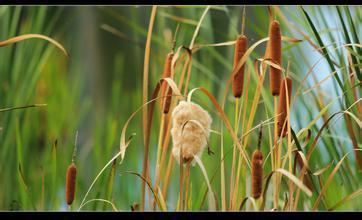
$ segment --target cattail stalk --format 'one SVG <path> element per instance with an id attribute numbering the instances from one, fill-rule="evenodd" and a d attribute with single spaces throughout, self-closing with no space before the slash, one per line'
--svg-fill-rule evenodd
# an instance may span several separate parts
<path id="1" fill-rule="evenodd" d="M 281 66 L 282 65 L 281 44 L 281 34 L 280 25 L 278 21 L 275 20 L 270 23 L 269 30 L 269 39 L 268 50 L 267 54 L 271 61 Z M 281 70 L 274 67 L 270 66 L 270 88 L 273 96 L 279 96 L 281 77 Z"/>
<path id="2" fill-rule="evenodd" d="M 262 191 L 263 179 L 263 155 L 261 151 L 260 152 L 260 148 L 262 137 L 262 126 L 260 129 L 258 143 L 258 149 L 257 149 L 253 152 L 252 159 L 252 174 L 251 172 L 252 180 L 252 196 L 254 199 L 258 199 L 261 195 Z"/>
<path id="3" fill-rule="evenodd" d="M 75 195 L 76 182 L 76 178 L 77 170 L 75 163 L 75 159 L 77 150 L 77 147 L 78 131 L 76 132 L 74 148 L 72 157 L 72 161 L 70 165 L 67 170 L 66 177 L 66 201 L 69 206 L 73 203 Z"/>
<path id="4" fill-rule="evenodd" d="M 165 96 L 167 91 L 167 99 L 166 97 L 163 103 L 163 113 L 166 114 L 169 112 L 171 101 L 172 90 L 167 84 L 166 86 L 166 82 L 164 82 L 162 86 L 161 91 L 162 96 Z M 162 78 L 172 77 L 171 76 L 171 71 L 172 61 L 174 54 L 175 53 L 171 52 L 167 55 L 166 59 Z"/>
<path id="5" fill-rule="evenodd" d="M 243 90 L 244 78 L 245 67 L 245 63 L 244 63 L 239 70 L 234 74 L 233 78 L 233 82 L 232 86 L 233 94 L 235 98 L 240 98 L 242 94 Z M 244 55 L 247 49 L 247 37 L 244 35 L 239 35 L 236 41 L 234 53 L 234 64 L 233 68 L 235 69 L 237 67 L 238 63 L 240 60 Z"/>
<path id="6" fill-rule="evenodd" d="M 234 129 L 235 133 L 239 133 L 238 132 L 239 125 L 237 121 L 238 117 L 238 111 L 239 99 L 242 95 L 243 91 L 244 78 L 245 66 L 245 62 L 233 76 L 232 87 L 233 94 L 236 99 L 235 104 L 235 112 Z M 245 10 L 245 5 L 244 7 L 243 13 L 242 28 L 242 34 L 237 37 L 234 50 L 234 58 L 233 73 L 239 62 L 244 55 L 247 48 L 247 38 L 244 34 Z M 237 150 L 234 144 L 233 150 L 232 165 L 231 169 L 230 182 L 230 189 L 234 188 L 235 176 L 235 170 L 236 156 Z M 234 194 L 233 190 L 230 190 L 230 209 L 232 208 L 233 202 Z"/>
<path id="7" fill-rule="evenodd" d="M 288 102 L 290 107 L 291 94 L 292 90 L 292 82 L 291 78 L 287 77 L 281 82 L 280 93 L 279 104 L 277 114 L 278 112 L 277 124 L 278 136 L 281 137 L 285 137 L 287 133 L 288 128 L 287 111 L 287 91 L 288 93 Z M 284 130 L 283 128 L 284 125 Z"/>
<path id="8" fill-rule="evenodd" d="M 263 156 L 261 151 L 259 150 L 255 150 L 252 157 L 252 194 L 253 198 L 257 199 L 261 196 L 262 188 L 263 168 L 262 169 L 263 160 Z"/>
<path id="9" fill-rule="evenodd" d="M 77 170 L 74 162 L 72 162 L 70 166 L 69 166 L 67 170 L 66 181 L 66 201 L 68 205 L 71 205 L 73 202 L 75 195 L 76 177 Z"/>

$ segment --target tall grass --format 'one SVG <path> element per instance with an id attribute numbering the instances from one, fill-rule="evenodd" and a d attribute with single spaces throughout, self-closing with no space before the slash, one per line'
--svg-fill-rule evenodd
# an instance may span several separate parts
<path id="1" fill-rule="evenodd" d="M 0 48 L 1 109 L 0 114 L 1 131 L 0 206 L 2 210 L 16 209 L 29 210 L 66 210 L 65 184 L 66 170 L 72 157 L 74 133 L 79 130 L 77 161 L 77 180 L 72 210 L 150 210 L 173 211 L 218 210 L 229 211 L 272 210 L 360 210 L 362 156 L 361 147 L 361 81 L 360 7 L 334 6 L 236 6 L 70 7 L 69 11 L 61 7 L 24 7 L 1 6 L 0 11 L 0 41 L 27 34 L 38 34 L 49 37 L 50 42 L 43 39 L 26 39 Z M 194 156 L 195 166 L 178 164 L 172 156 L 172 111 L 180 100 L 195 102 L 208 111 L 213 119 L 207 150 L 201 158 Z M 271 59 L 266 52 L 269 24 L 273 19 L 280 23 L 282 62 Z M 270 69 L 292 80 L 293 88 L 284 96 L 274 97 L 269 88 Z M 262 177 L 261 189 L 253 185 L 253 153 L 260 143 Z M 235 39 L 242 34 L 248 37 L 248 49 L 234 62 Z M 241 97 L 236 99 L 232 90 L 233 76 L 243 68 L 243 84 Z M 165 58 L 174 46 L 171 73 L 164 75 Z M 281 129 L 286 133 L 285 138 L 278 136 L 278 118 L 286 119 Z M 279 98 L 285 99 L 283 114 L 278 113 Z M 171 99 L 170 110 L 165 112 L 161 103 Z M 259 140 L 259 130 L 262 126 L 263 136 Z M 167 87 L 173 92 L 164 92 Z"/>

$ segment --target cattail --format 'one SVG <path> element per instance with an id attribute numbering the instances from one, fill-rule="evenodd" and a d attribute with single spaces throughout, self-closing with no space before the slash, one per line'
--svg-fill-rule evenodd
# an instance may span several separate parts
<path id="1" fill-rule="evenodd" d="M 262 191 L 263 177 L 263 166 L 262 168 L 263 162 L 263 155 L 260 149 L 262 137 L 262 126 L 260 129 L 258 141 L 258 149 L 257 149 L 253 152 L 252 159 L 252 169 L 251 173 L 252 179 L 252 197 L 256 199 L 258 199 L 261 195 Z"/>
<path id="2" fill-rule="evenodd" d="M 172 115 L 172 126 L 171 133 L 173 142 L 173 146 L 172 153 L 176 160 L 180 163 L 180 150 L 182 155 L 182 163 L 184 163 L 192 161 L 195 154 L 200 157 L 207 143 L 209 136 L 212 119 L 208 113 L 198 105 L 192 102 L 182 101 L 173 109 Z M 193 165 L 196 163 L 193 160 Z"/>
<path id="3" fill-rule="evenodd" d="M 257 149 L 253 152 L 252 159 L 252 194 L 253 198 L 257 199 L 261 196 L 262 188 L 263 168 L 262 169 L 263 160 L 263 156 L 261 151 Z"/>
<path id="4" fill-rule="evenodd" d="M 163 113 L 166 114 L 169 112 L 171 101 L 172 90 L 167 84 L 166 86 L 166 82 L 164 82 L 162 86 L 161 93 L 164 97 L 167 91 L 167 96 L 163 104 Z M 174 54 L 173 52 L 172 52 L 167 55 L 165 63 L 164 70 L 162 78 L 172 77 L 171 76 L 171 71 L 172 61 Z"/>
<path id="5" fill-rule="evenodd" d="M 69 166 L 67 170 L 66 181 L 66 201 L 68 205 L 71 205 L 74 199 L 75 193 L 76 180 L 76 176 L 77 170 L 75 165 L 73 161 L 70 166 Z"/>
<path id="6" fill-rule="evenodd" d="M 72 161 L 70 165 L 67 170 L 66 177 L 66 201 L 68 205 L 71 205 L 73 203 L 75 195 L 76 181 L 76 175 L 77 171 L 75 163 L 74 163 L 76 155 L 77 149 L 77 143 L 78 135 L 78 131 L 77 131 L 75 136 L 74 151 L 73 149 Z"/>
<path id="7" fill-rule="evenodd" d="M 268 56 L 271 60 L 273 62 L 281 66 L 282 65 L 281 46 L 281 36 L 280 25 L 278 21 L 275 20 L 270 23 L 269 30 L 269 43 L 268 47 L 269 51 L 267 52 Z M 279 94 L 281 78 L 281 70 L 278 69 L 271 66 L 270 67 L 270 88 L 273 96 L 278 96 Z"/>
<path id="8" fill-rule="evenodd" d="M 233 88 L 233 94 L 235 98 L 240 98 L 242 94 L 243 90 L 244 76 L 245 63 L 244 63 L 239 70 L 234 74 L 233 79 L 232 90 Z M 237 67 L 238 63 L 240 60 L 244 55 L 247 49 L 247 38 L 245 35 L 241 35 L 237 37 L 234 53 L 234 64 L 233 68 L 235 69 Z"/>
<path id="9" fill-rule="evenodd" d="M 287 77 L 282 81 L 280 88 L 280 96 L 279 100 L 277 124 L 278 131 L 278 135 L 280 138 L 280 136 L 284 137 L 287 133 L 288 124 L 287 115 L 287 98 L 286 93 L 288 90 L 288 102 L 290 107 L 291 94 L 292 90 L 292 82 L 291 78 Z M 283 126 L 285 122 L 287 124 L 284 126 L 284 130 L 283 131 Z"/>

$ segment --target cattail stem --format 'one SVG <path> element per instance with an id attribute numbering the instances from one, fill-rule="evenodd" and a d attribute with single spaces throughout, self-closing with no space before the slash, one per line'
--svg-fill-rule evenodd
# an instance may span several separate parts
<path id="1" fill-rule="evenodd" d="M 75 162 L 76 155 L 77 151 L 77 147 L 78 135 L 78 129 L 76 132 L 74 146 L 72 158 L 72 162 Z"/>
<path id="2" fill-rule="evenodd" d="M 184 167 L 182 162 L 183 160 L 182 150 L 180 147 L 180 165 L 179 163 L 180 169 L 180 186 L 179 203 L 179 211 L 183 211 L 183 193 L 184 189 L 183 191 L 184 179 L 184 172 L 183 167 Z"/>
<path id="3" fill-rule="evenodd" d="M 238 129 L 238 109 L 239 99 L 242 95 L 243 91 L 245 64 L 243 64 L 239 70 L 235 73 L 233 77 L 232 88 L 233 94 L 236 99 L 235 108 L 235 117 L 234 130 L 237 135 Z M 234 52 L 234 64 L 233 68 L 236 68 L 240 60 L 244 55 L 247 49 L 247 37 L 244 35 L 239 35 L 236 41 Z M 233 189 L 235 185 L 235 181 L 239 180 L 235 180 L 235 176 L 236 154 L 236 145 L 234 145 L 233 148 L 233 155 L 231 172 L 230 181 L 230 203 L 229 208 L 232 209 L 233 207 L 234 195 L 234 191 Z M 244 18 L 243 16 L 242 25 L 242 34 L 244 31 L 244 23 L 245 17 Z M 244 7 L 244 16 L 245 16 L 245 5 Z"/>
<path id="4" fill-rule="evenodd" d="M 167 92 L 167 96 L 168 97 L 164 98 L 163 104 L 163 113 L 166 114 L 169 112 L 171 102 L 172 90 L 166 83 L 164 81 L 161 89 L 161 94 L 162 96 L 166 96 L 166 92 Z M 172 60 L 175 53 L 171 52 L 167 55 L 165 62 L 164 71 L 162 77 L 163 78 L 171 77 Z"/>
<path id="5" fill-rule="evenodd" d="M 242 19 L 241 30 L 241 35 L 244 35 L 245 25 L 246 10 L 246 6 L 244 4 L 243 9 Z"/>
<path id="6" fill-rule="evenodd" d="M 258 145 L 258 149 L 259 151 L 261 147 L 262 137 L 262 127 L 263 125 L 261 121 L 261 123 L 259 133 L 258 139 L 258 143 L 257 147 Z"/>
<path id="7" fill-rule="evenodd" d="M 239 203 L 238 199 L 243 198 L 246 196 L 246 168 L 244 165 L 245 161 L 240 151 L 238 161 L 236 175 L 236 180 L 232 190 L 233 190 L 233 195 L 238 195 L 242 195 L 240 196 L 234 196 L 232 203 L 232 210 L 236 210 L 238 207 L 235 205 Z M 249 94 L 248 86 L 250 82 L 250 69 L 248 69 L 247 74 L 247 80 L 245 94 L 240 105 L 238 116 L 238 120 L 237 124 L 241 123 L 241 127 L 242 131 L 241 136 L 243 136 L 243 132 L 251 128 L 248 126 L 252 124 L 246 123 L 248 105 L 247 107 L 248 101 L 248 92 Z M 248 136 L 246 136 L 245 139 L 243 137 L 240 141 L 241 146 L 245 146 L 246 141 L 247 143 Z M 243 187 L 241 187 L 241 191 L 240 194 L 239 193 L 239 186 L 240 180 L 244 180 Z"/>
<path id="8" fill-rule="evenodd" d="M 291 132 L 291 128 L 292 127 L 288 126 L 284 129 L 286 130 L 288 135 L 287 138 L 287 146 L 289 159 L 289 172 L 292 173 L 293 171 L 293 160 L 292 153 Z M 292 89 L 290 85 L 290 88 L 287 88 L 286 99 L 286 111 L 287 115 L 286 119 L 289 123 L 290 119 L 290 107 L 291 93 Z M 293 198 L 294 184 L 290 179 L 289 182 L 289 210 L 292 210 L 293 208 L 293 204 L 294 200 Z M 290 60 L 288 60 L 287 70 L 287 74 L 289 73 L 290 65 Z"/>
<path id="9" fill-rule="evenodd" d="M 162 191 L 162 193 L 165 199 L 167 199 L 167 192 L 169 191 L 167 191 L 169 183 L 170 177 L 172 171 L 174 159 L 174 157 L 169 157 L 169 160 L 167 166 L 166 173 L 163 186 Z"/>
<path id="10" fill-rule="evenodd" d="M 235 143 L 233 146 L 233 152 L 232 163 L 230 181 L 230 194 L 229 199 L 230 197 L 229 209 L 231 209 L 234 207 L 232 206 L 234 194 L 233 190 L 235 179 L 235 170 L 236 158 L 236 154 L 237 148 Z M 234 122 L 234 130 L 237 135 L 238 132 L 238 112 L 238 108 L 239 98 L 236 98 L 235 101 L 235 105 Z"/>
<path id="11" fill-rule="evenodd" d="M 274 170 L 275 170 L 279 168 L 279 156 L 278 137 L 278 130 L 277 121 L 275 121 L 274 126 Z M 278 208 L 279 196 L 279 185 L 278 181 L 279 177 L 279 173 L 275 173 L 274 176 L 274 207 L 272 207 L 276 209 Z M 277 98 L 278 97 L 274 96 L 274 118 L 278 117 L 277 116 Z"/>
<path id="12" fill-rule="evenodd" d="M 282 64 L 281 43 L 281 36 L 280 25 L 278 21 L 275 20 L 270 23 L 269 30 L 269 50 L 268 54 L 270 57 L 271 61 L 281 66 Z M 273 96 L 279 96 L 281 77 L 281 70 L 270 66 L 270 86 L 271 92 Z"/>
<path id="13" fill-rule="evenodd" d="M 161 119 L 161 123 L 159 131 L 159 137 L 158 142 L 157 155 L 155 171 L 155 178 L 156 182 L 154 188 L 155 193 L 158 193 L 158 188 L 157 188 L 159 181 L 160 164 L 160 160 L 163 149 L 162 147 L 164 130 L 165 118 L 165 114 L 162 114 Z M 156 199 L 154 199 L 153 204 L 153 210 L 155 210 L 156 206 Z"/>
<path id="14" fill-rule="evenodd" d="M 191 162 L 188 162 L 186 167 L 185 182 L 185 193 L 184 210 L 187 211 L 188 207 L 188 201 L 190 190 L 189 191 L 190 183 L 190 174 Z"/>
<path id="15" fill-rule="evenodd" d="M 287 77 L 282 81 L 282 82 L 280 90 L 280 96 L 278 110 L 277 127 L 278 125 L 278 136 L 281 137 L 285 137 L 287 133 L 289 125 L 289 123 L 287 119 L 288 114 L 287 109 L 289 108 L 290 104 L 291 95 L 292 89 L 292 82 L 291 78 Z"/>

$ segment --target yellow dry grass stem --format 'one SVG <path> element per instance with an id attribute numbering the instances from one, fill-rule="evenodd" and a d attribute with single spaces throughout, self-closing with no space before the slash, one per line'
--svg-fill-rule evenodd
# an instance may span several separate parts
<path id="1" fill-rule="evenodd" d="M 248 105 L 249 83 L 250 85 L 250 69 L 248 68 L 247 74 L 247 78 L 244 99 L 243 99 L 239 109 L 238 118 L 238 122 L 236 123 L 240 124 L 240 119 L 242 124 L 241 126 L 242 128 L 242 132 L 241 137 L 242 137 L 246 134 L 244 133 L 245 129 L 246 113 Z M 242 173 L 241 178 L 245 180 L 246 168 L 245 166 L 242 166 L 243 159 L 241 153 L 239 153 L 239 156 L 237 170 L 236 182 L 232 189 L 233 193 L 233 195 L 239 195 L 238 191 L 239 187 L 240 174 Z M 245 190 L 242 190 L 240 198 L 239 196 L 235 196 L 232 201 L 232 210 L 236 210 L 238 208 L 236 204 L 239 204 L 238 199 L 244 198 L 246 194 Z M 242 111 L 243 118 L 241 121 L 241 113 Z M 242 141 L 243 143 L 243 138 L 241 138 L 241 143 L 243 147 Z M 244 187 L 245 185 L 246 187 L 246 181 L 245 183 Z"/>
<path id="2" fill-rule="evenodd" d="M 180 148 L 180 162 L 179 167 L 180 171 L 180 175 L 179 188 L 180 188 L 179 195 L 179 203 L 177 209 L 179 211 L 183 211 L 183 195 L 184 189 L 183 191 L 184 181 L 184 169 L 183 169 L 184 167 L 182 162 L 183 160 L 182 151 Z"/>
<path id="3" fill-rule="evenodd" d="M 158 193 L 158 190 L 156 186 L 158 186 L 159 182 L 159 175 L 161 167 L 160 166 L 161 155 L 163 151 L 163 139 L 165 123 L 165 114 L 162 113 L 161 118 L 159 133 L 158 146 L 157 151 L 157 155 L 155 171 L 155 177 L 156 183 L 154 187 L 155 192 Z M 156 202 L 154 199 L 153 206 L 153 210 L 155 210 L 156 206 Z"/>
<path id="4" fill-rule="evenodd" d="M 156 15 L 157 7 L 158 6 L 152 6 L 152 8 L 148 30 L 148 31 L 145 50 L 143 76 L 143 103 L 146 103 L 148 100 L 148 85 L 149 67 L 150 53 L 151 45 L 151 41 L 154 23 Z M 144 144 L 145 150 L 144 154 L 143 167 L 142 174 L 147 180 L 148 176 L 148 155 L 149 149 L 147 145 L 146 147 L 146 136 L 147 136 L 146 132 L 148 125 L 148 117 L 147 119 L 148 110 L 147 105 L 143 110 L 143 122 L 144 140 Z M 144 211 L 145 205 L 145 182 L 142 182 L 141 189 L 141 195 L 142 193 L 141 202 L 141 211 Z"/>
<path id="5" fill-rule="evenodd" d="M 65 48 L 64 48 L 62 44 L 51 38 L 44 35 L 38 34 L 23 34 L 25 35 L 21 35 L 2 41 L 0 41 L 0 47 L 6 46 L 29 39 L 42 39 L 47 41 L 51 43 L 59 49 L 68 57 L 69 57 L 69 55 Z"/>
<path id="6" fill-rule="evenodd" d="M 289 161 L 289 172 L 292 173 L 293 173 L 293 161 L 292 152 L 291 133 L 291 129 L 290 110 L 290 103 L 291 97 L 289 97 L 289 93 L 287 83 L 285 80 L 286 95 L 287 111 L 287 120 L 286 122 L 287 126 L 288 127 L 283 129 L 287 129 L 287 145 Z M 290 179 L 289 181 L 289 210 L 292 210 L 293 204 L 293 190 L 294 186 L 292 181 Z M 288 61 L 287 69 L 287 73 L 288 75 L 290 65 L 290 61 Z M 290 91 L 290 94 L 292 94 L 292 91 Z"/>
<path id="7" fill-rule="evenodd" d="M 189 196 L 190 190 L 189 191 L 190 187 L 190 174 L 191 162 L 188 162 L 186 166 L 185 183 L 185 193 L 184 206 L 184 210 L 186 211 L 188 207 L 187 204 Z"/>
<path id="8" fill-rule="evenodd" d="M 235 143 L 233 146 L 233 152 L 232 163 L 230 181 L 230 193 L 229 200 L 230 198 L 229 205 L 229 209 L 232 209 L 233 205 L 233 200 L 234 190 L 232 190 L 234 186 L 235 176 L 235 170 L 236 156 L 236 152 L 237 148 Z M 238 110 L 239 98 L 235 98 L 235 102 L 234 121 L 234 131 L 236 134 L 237 136 L 238 132 Z"/>
<path id="9" fill-rule="evenodd" d="M 225 180 L 225 174 L 224 157 L 224 153 L 223 136 L 223 123 L 221 126 L 221 149 L 220 158 L 221 162 L 220 169 L 221 187 L 221 207 L 222 211 L 226 211 L 227 206 L 226 201 L 226 197 Z"/>
<path id="10" fill-rule="evenodd" d="M 274 156 L 273 154 L 275 164 L 274 165 L 274 170 L 278 169 L 279 167 L 279 147 L 276 145 L 278 144 L 277 141 L 278 137 L 277 132 L 277 121 L 275 118 L 274 129 Z M 278 182 L 279 176 L 277 172 L 274 176 L 274 208 L 276 209 L 278 208 L 279 196 L 279 186 Z M 274 97 L 274 118 L 278 117 L 277 116 L 277 97 Z"/>

